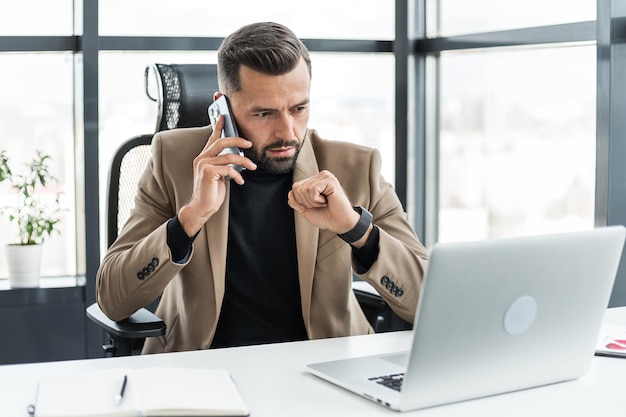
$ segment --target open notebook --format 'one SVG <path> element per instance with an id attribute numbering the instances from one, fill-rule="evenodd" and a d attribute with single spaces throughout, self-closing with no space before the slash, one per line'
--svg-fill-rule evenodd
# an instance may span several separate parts
<path id="1" fill-rule="evenodd" d="M 162 367 L 154 368 L 124 369 L 120 368 L 70 373 L 43 377 L 40 381 L 35 402 L 29 411 L 36 417 L 124 417 L 147 416 L 248 416 L 249 412 L 228 372 L 224 370 Z"/>

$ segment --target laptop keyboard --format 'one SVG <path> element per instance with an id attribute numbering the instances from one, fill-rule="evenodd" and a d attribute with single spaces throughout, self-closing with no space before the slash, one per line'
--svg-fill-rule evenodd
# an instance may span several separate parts
<path id="1" fill-rule="evenodd" d="M 369 378 L 369 380 L 375 382 L 391 389 L 395 390 L 399 392 L 401 388 L 404 376 L 404 373 L 397 373 L 388 375 Z"/>

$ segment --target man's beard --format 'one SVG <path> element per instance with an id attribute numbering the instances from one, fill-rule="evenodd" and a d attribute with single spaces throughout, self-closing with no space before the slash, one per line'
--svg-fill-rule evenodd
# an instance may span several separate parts
<path id="1" fill-rule="evenodd" d="M 269 173 L 278 174 L 283 174 L 292 171 L 302 146 L 303 142 L 299 142 L 295 140 L 288 141 L 282 140 L 266 146 L 259 152 L 254 146 L 248 149 L 243 149 L 244 155 L 250 159 L 262 170 Z M 272 149 L 287 147 L 291 147 L 291 146 L 295 147 L 295 153 L 289 157 L 283 157 L 271 158 L 267 156 L 267 152 Z"/>

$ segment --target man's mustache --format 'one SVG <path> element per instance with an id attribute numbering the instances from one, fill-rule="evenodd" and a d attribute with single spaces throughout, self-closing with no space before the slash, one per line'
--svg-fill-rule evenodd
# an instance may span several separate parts
<path id="1" fill-rule="evenodd" d="M 288 141 L 284 140 L 281 140 L 268 145 L 264 147 L 262 151 L 265 152 L 272 149 L 277 149 L 287 147 L 296 147 L 299 145 L 299 141 L 295 140 Z"/>

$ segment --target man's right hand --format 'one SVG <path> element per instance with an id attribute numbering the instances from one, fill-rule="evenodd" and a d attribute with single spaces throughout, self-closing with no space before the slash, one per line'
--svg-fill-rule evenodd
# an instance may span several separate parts
<path id="1" fill-rule="evenodd" d="M 250 148 L 253 143 L 241 137 L 225 138 L 220 138 L 225 118 L 221 114 L 215 128 L 204 148 L 194 160 L 193 165 L 194 174 L 193 178 L 194 182 L 192 196 L 189 202 L 181 208 L 178 214 L 178 219 L 188 236 L 193 236 L 220 207 L 224 203 L 226 185 L 224 180 L 228 177 L 240 185 L 244 185 L 244 180 L 240 173 L 229 164 L 241 165 L 250 170 L 256 170 L 256 164 L 246 157 L 230 153 L 220 154 L 224 148 L 235 146 L 244 149 Z"/>

